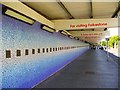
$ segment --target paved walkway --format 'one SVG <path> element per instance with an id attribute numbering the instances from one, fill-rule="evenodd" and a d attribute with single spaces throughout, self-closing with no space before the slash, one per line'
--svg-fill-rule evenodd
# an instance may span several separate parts
<path id="1" fill-rule="evenodd" d="M 104 51 L 100 50 L 88 50 L 88 51 L 79 57 L 64 68 L 49 78 L 43 82 L 37 85 L 35 88 L 117 88 L 118 86 L 118 66 L 112 61 L 107 61 L 106 53 Z"/>

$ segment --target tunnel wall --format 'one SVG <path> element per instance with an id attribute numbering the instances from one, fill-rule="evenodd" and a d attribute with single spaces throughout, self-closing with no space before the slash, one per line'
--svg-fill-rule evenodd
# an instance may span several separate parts
<path id="1" fill-rule="evenodd" d="M 2 87 L 5 88 L 30 88 L 34 86 L 38 83 L 41 82 L 49 77 L 79 56 L 81 54 L 88 50 L 88 45 L 84 43 L 74 39 L 72 39 L 57 32 L 53 33 L 50 33 L 45 31 L 41 29 L 41 24 L 38 22 L 36 22 L 32 25 L 27 24 L 18 20 L 12 18 L 8 16 L 2 15 L 2 34 L 0 38 L 2 39 L 2 43 L 1 44 L 2 48 L 1 53 L 2 51 Z M 26 51 L 25 53 L 26 48 L 28 51 L 28 55 L 25 55 Z M 31 50 L 34 49 L 36 54 L 32 54 L 34 51 Z M 40 53 L 38 53 L 38 49 L 40 49 Z M 52 48 L 52 51 L 50 51 L 50 48 Z M 54 47 L 54 52 L 53 50 Z M 18 52 L 18 57 L 17 55 Z M 44 47 L 44 51 L 43 49 Z M 57 51 L 56 49 L 57 47 Z"/>
<path id="2" fill-rule="evenodd" d="M 2 9 L 0 4 L 0 90 L 2 87 L 2 51 L 1 53 L 2 49 L 2 45 L 1 47 L 2 43 L 2 37 L 1 39 L 2 35 L 2 11 L 1 13 Z"/>

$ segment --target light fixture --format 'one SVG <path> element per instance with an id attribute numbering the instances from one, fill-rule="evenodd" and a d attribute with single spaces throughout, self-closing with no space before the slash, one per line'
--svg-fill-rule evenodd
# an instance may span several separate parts
<path id="1" fill-rule="evenodd" d="M 63 31 L 60 32 L 60 33 L 67 36 L 67 33 Z"/>
<path id="2" fill-rule="evenodd" d="M 73 36 L 69 35 L 67 36 L 70 37 L 71 39 L 75 38 Z"/>
<path id="3" fill-rule="evenodd" d="M 56 31 L 55 30 L 44 25 L 42 26 L 41 26 L 43 30 L 45 30 L 52 33 Z"/>
<path id="4" fill-rule="evenodd" d="M 17 12 L 10 9 L 6 9 L 4 13 L 4 14 L 17 19 L 25 22 L 29 24 L 33 24 L 35 21 L 32 19 L 31 19 L 28 17 Z"/>
<path id="5" fill-rule="evenodd" d="M 78 37 L 74 37 L 74 39 L 79 40 L 79 38 Z"/>
<path id="6" fill-rule="evenodd" d="M 85 41 L 83 42 L 87 43 L 89 42 Z"/>
<path id="7" fill-rule="evenodd" d="M 66 35 L 71 35 L 68 31 L 64 30 L 60 31 L 60 33 L 63 33 L 61 34 L 68 36 Z"/>
<path id="8" fill-rule="evenodd" d="M 64 30 L 63 30 L 67 35 L 71 35 L 68 31 Z"/>

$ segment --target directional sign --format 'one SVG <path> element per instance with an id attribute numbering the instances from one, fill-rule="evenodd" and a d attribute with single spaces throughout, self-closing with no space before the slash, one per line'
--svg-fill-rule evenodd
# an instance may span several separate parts
<path id="1" fill-rule="evenodd" d="M 70 32 L 73 36 L 78 37 L 83 40 L 92 41 L 99 41 L 105 37 L 107 35 L 108 36 L 110 34 L 109 31 L 78 31 L 80 32 L 76 31 L 69 31 L 69 34 Z"/>
<path id="2" fill-rule="evenodd" d="M 99 28 L 107 28 L 114 27 L 118 27 L 118 18 L 107 18 L 105 19 L 77 19 L 63 20 L 52 20 L 54 23 L 56 31 L 57 30 L 73 30 L 78 29 L 76 30 L 80 29 L 84 29 Z"/>

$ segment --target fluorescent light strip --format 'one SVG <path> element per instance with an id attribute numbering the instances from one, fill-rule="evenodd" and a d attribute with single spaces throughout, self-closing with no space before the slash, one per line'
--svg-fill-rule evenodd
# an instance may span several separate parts
<path id="1" fill-rule="evenodd" d="M 68 36 L 72 39 L 75 37 L 72 36 Z"/>
<path id="2" fill-rule="evenodd" d="M 47 31 L 52 32 L 52 33 L 55 32 L 54 30 L 46 26 L 44 26 L 41 28 Z"/>
<path id="3" fill-rule="evenodd" d="M 61 32 L 61 33 L 65 35 L 71 35 L 68 31 L 64 30 Z"/>
<path id="4" fill-rule="evenodd" d="M 68 31 L 64 30 L 63 30 L 67 35 L 71 35 Z"/>
<path id="5" fill-rule="evenodd" d="M 61 32 L 63 35 L 67 35 L 67 33 L 63 31 Z"/>
<path id="6" fill-rule="evenodd" d="M 35 23 L 34 22 L 34 20 L 28 18 L 20 14 L 13 11 L 9 9 L 6 9 L 8 10 L 4 13 L 10 16 L 18 19 L 28 23 L 31 24 Z"/>

